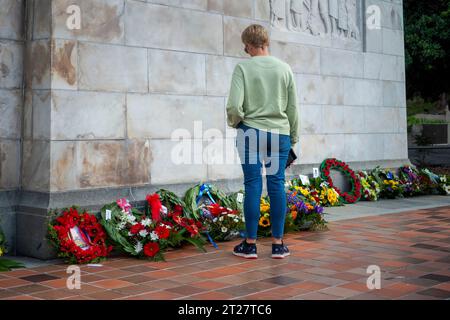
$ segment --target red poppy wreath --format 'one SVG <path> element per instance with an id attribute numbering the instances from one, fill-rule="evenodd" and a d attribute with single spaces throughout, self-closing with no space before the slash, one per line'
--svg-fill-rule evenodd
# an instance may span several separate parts
<path id="1" fill-rule="evenodd" d="M 321 178 L 337 191 L 340 197 L 343 202 L 348 204 L 357 202 L 361 196 L 361 183 L 358 177 L 353 170 L 349 168 L 348 164 L 342 161 L 338 160 L 334 158 L 330 158 L 323 161 L 320 167 L 321 174 Z M 333 181 L 330 175 L 330 170 L 333 169 L 342 172 L 349 180 L 351 188 L 350 192 L 343 192 L 333 184 Z"/>
<path id="2" fill-rule="evenodd" d="M 86 212 L 80 213 L 76 207 L 71 208 L 66 209 L 49 224 L 49 239 L 58 252 L 58 257 L 64 258 L 68 263 L 73 264 L 94 263 L 103 260 L 110 252 L 113 248 L 105 243 L 107 235 L 103 228 L 95 216 Z"/>

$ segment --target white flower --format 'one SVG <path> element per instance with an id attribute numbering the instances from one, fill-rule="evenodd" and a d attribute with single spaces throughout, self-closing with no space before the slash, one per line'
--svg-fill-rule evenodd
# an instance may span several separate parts
<path id="1" fill-rule="evenodd" d="M 214 217 L 213 222 L 216 223 L 218 219 L 216 217 L 215 219 Z"/>
<path id="2" fill-rule="evenodd" d="M 219 220 L 221 223 L 224 219 L 224 217 L 222 215 L 220 218 L 219 216 Z"/>
<path id="3" fill-rule="evenodd" d="M 140 236 L 145 237 L 148 235 L 148 231 L 144 230 L 141 230 L 139 233 Z"/>
<path id="4" fill-rule="evenodd" d="M 172 230 L 172 227 L 168 225 L 165 225 L 166 228 L 170 230 L 171 228 Z"/>
<path id="5" fill-rule="evenodd" d="M 228 217 L 233 218 L 237 216 L 234 214 L 228 214 Z"/>
<path id="6" fill-rule="evenodd" d="M 152 224 L 152 220 L 148 218 L 144 219 L 141 221 L 141 223 L 144 227 L 148 227 L 149 226 Z"/>
<path id="7" fill-rule="evenodd" d="M 134 247 L 136 253 L 140 253 L 143 249 L 143 246 L 141 242 L 137 242 L 135 246 Z"/>
<path id="8" fill-rule="evenodd" d="M 239 221 L 239 219 L 234 219 L 234 222 L 238 223 Z"/>
<path id="9" fill-rule="evenodd" d="M 225 227 L 222 227 L 221 230 L 224 234 L 226 232 L 229 230 Z"/>
<path id="10" fill-rule="evenodd" d="M 153 231 L 150 233 L 151 240 L 154 241 L 158 240 L 159 238 L 157 234 Z"/>
<path id="11" fill-rule="evenodd" d="M 124 229 L 126 225 L 126 222 L 122 222 L 117 225 L 116 229 L 120 231 Z"/>
<path id="12" fill-rule="evenodd" d="M 134 235 L 130 232 L 128 232 L 128 236 L 131 237 Z"/>
<path id="13" fill-rule="evenodd" d="M 131 223 L 135 222 L 136 218 L 134 215 L 130 214 L 129 214 L 126 216 L 126 220 Z"/>

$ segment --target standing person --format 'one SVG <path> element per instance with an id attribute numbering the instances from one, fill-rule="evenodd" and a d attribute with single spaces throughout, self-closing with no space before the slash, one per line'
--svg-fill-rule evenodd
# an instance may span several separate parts
<path id="1" fill-rule="evenodd" d="M 244 211 L 247 236 L 245 240 L 234 248 L 233 254 L 246 258 L 257 258 L 256 244 L 258 225 L 260 217 L 260 201 L 262 190 L 262 179 L 263 159 L 266 170 L 267 187 L 271 206 L 272 258 L 284 258 L 290 254 L 288 248 L 283 242 L 284 226 L 286 214 L 285 169 L 289 151 L 299 138 L 296 84 L 293 73 L 289 65 L 274 57 L 269 55 L 269 38 L 267 30 L 263 26 L 254 24 L 246 28 L 242 34 L 241 39 L 245 46 L 245 52 L 249 54 L 251 58 L 240 63 L 235 67 L 232 78 L 230 91 L 227 103 L 227 124 L 238 129 L 236 143 L 243 171 L 245 188 Z"/>

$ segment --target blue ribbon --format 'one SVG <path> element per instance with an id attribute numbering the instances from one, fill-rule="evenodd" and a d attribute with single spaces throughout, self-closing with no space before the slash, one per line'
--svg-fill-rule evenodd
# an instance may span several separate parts
<path id="1" fill-rule="evenodd" d="M 207 184 L 203 184 L 200 186 L 199 193 L 196 200 L 198 206 L 198 204 L 203 194 L 206 192 L 206 193 L 212 202 L 212 203 L 216 203 L 212 196 L 210 192 L 209 187 Z"/>
<path id="2" fill-rule="evenodd" d="M 218 246 L 214 241 L 210 235 L 208 231 L 206 231 L 206 236 L 207 234 L 208 239 L 210 242 L 214 247 L 214 248 L 218 249 Z"/>

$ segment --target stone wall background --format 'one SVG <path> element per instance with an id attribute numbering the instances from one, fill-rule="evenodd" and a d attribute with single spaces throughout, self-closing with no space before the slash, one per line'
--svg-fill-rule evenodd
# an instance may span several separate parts
<path id="1" fill-rule="evenodd" d="M 13 223 L 17 223 L 17 248 L 19 253 L 39 257 L 52 256 L 45 240 L 47 209 L 75 204 L 96 207 L 123 195 L 141 201 L 149 190 L 168 187 L 181 194 L 189 186 L 200 181 L 212 181 L 229 191 L 242 187 L 240 166 L 214 163 L 217 156 L 235 157 L 233 131 L 227 130 L 225 108 L 232 72 L 236 63 L 246 58 L 240 38 L 242 30 L 251 23 L 260 23 L 271 30 L 271 53 L 289 63 L 295 74 L 298 88 L 301 136 L 296 148 L 301 158 L 288 174 L 309 173 L 326 157 L 337 157 L 357 168 L 403 165 L 407 161 L 406 120 L 402 8 L 400 0 L 366 0 L 366 7 L 376 3 L 383 9 L 382 28 L 378 30 L 365 30 L 367 42 L 344 41 L 285 32 L 270 28 L 269 0 L 27 0 L 27 24 L 17 24 L 24 1 L 0 0 L 2 15 L 9 6 L 18 19 L 11 12 L 5 15 L 9 24 L 0 19 L 0 56 L 14 72 L 5 77 L 1 70 L 0 99 L 2 112 L 0 132 L 0 154 L 6 154 L 1 162 L 0 187 L 4 190 L 16 190 L 21 187 L 20 199 L 16 197 L 17 218 L 8 220 L 6 230 L 14 230 Z M 171 141 L 171 132 L 177 128 L 184 128 L 193 135 L 198 128 L 193 121 L 202 121 L 204 129 L 215 128 L 224 134 L 225 148 L 211 147 L 202 164 L 176 165 L 170 161 L 175 142 Z M 68 6 L 74 4 L 81 8 L 81 30 L 69 30 L 66 26 Z M 194 137 L 187 142 L 193 146 L 192 157 L 202 159 L 202 148 L 211 144 L 207 137 Z M 22 98 L 22 69 L 26 79 Z M 27 26 L 24 36 L 21 25 Z"/>
<path id="2" fill-rule="evenodd" d="M 24 37 L 23 19 L 24 13 L 23 1 L 0 0 L 0 123 L 0 223 L 13 253 L 14 252 L 16 221 L 15 213 L 18 195 L 17 191 L 20 187 L 20 167 L 22 127 L 22 118 L 23 96 L 22 98 Z"/>
<path id="3" fill-rule="evenodd" d="M 249 0 L 156 1 L 116 0 L 71 1 L 55 0 L 53 6 L 52 66 L 51 95 L 40 91 L 38 103 L 49 98 L 51 122 L 33 124 L 33 137 L 51 141 L 49 191 L 59 191 L 145 184 L 186 183 L 201 180 L 217 180 L 241 178 L 240 167 L 211 165 L 175 166 L 168 161 L 174 143 L 169 139 L 174 128 L 185 128 L 193 132 L 193 120 L 202 120 L 204 128 L 214 127 L 226 134 L 225 107 L 231 73 L 236 63 L 245 57 L 239 35 L 248 24 L 256 22 L 269 26 L 269 2 Z M 320 163 L 324 158 L 333 156 L 350 162 L 407 159 L 402 22 L 393 18 L 401 15 L 401 4 L 389 1 L 368 1 L 367 5 L 374 3 L 380 5 L 385 15 L 381 31 L 367 31 L 367 52 L 362 52 L 362 43 L 299 36 L 272 30 L 272 54 L 288 62 L 295 72 L 299 91 L 302 139 L 297 146 L 301 164 Z M 66 8 L 71 4 L 79 4 L 82 14 L 82 30 L 71 31 L 66 28 Z M 47 190 L 47 186 L 34 183 L 43 179 L 31 179 L 30 190 Z M 33 112 L 33 122 L 50 120 Z M 206 144 L 198 139 L 191 143 Z M 232 135 L 228 141 L 233 147 Z"/>

